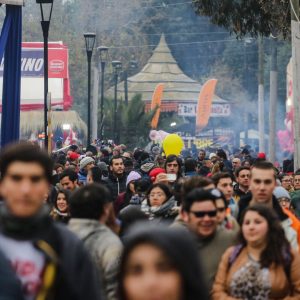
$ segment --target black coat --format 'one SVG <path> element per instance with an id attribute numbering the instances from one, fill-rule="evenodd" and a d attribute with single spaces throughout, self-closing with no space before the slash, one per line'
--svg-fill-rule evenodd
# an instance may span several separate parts
<path id="1" fill-rule="evenodd" d="M 19 280 L 16 276 L 11 267 L 10 263 L 6 259 L 2 253 L 0 253 L 0 299 L 3 300 L 22 300 L 24 299 L 22 293 L 21 284 Z"/>
<path id="2" fill-rule="evenodd" d="M 112 200 L 113 201 L 115 201 L 119 194 L 126 191 L 126 181 L 127 177 L 125 174 L 121 177 L 117 177 L 110 173 L 108 178 L 105 183 L 111 194 Z"/>
<path id="3" fill-rule="evenodd" d="M 245 210 L 249 205 L 249 204 L 252 199 L 252 194 L 250 193 L 249 192 L 246 196 L 242 197 L 238 203 L 239 209 L 237 220 L 241 225 L 241 219 L 242 215 Z M 283 221 L 287 219 L 288 217 L 283 211 L 275 196 L 274 195 L 272 200 L 273 206 L 273 208 L 280 220 L 281 221 Z"/>

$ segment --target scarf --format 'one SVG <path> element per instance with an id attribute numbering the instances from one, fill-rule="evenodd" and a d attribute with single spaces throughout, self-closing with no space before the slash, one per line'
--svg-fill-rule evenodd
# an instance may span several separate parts
<path id="1" fill-rule="evenodd" d="M 9 211 L 5 204 L 0 207 L 0 232 L 9 237 L 19 240 L 28 240 L 33 239 L 40 234 L 43 230 L 48 228 L 51 223 L 51 219 L 49 216 L 49 210 L 48 206 L 44 205 L 41 208 L 35 215 L 27 218 L 22 218 L 13 216 Z"/>
<path id="2" fill-rule="evenodd" d="M 175 215 L 177 211 L 175 210 L 176 206 L 176 202 L 174 197 L 172 197 L 160 206 L 154 206 L 152 207 L 148 205 L 148 202 L 146 198 L 142 203 L 141 209 L 145 214 L 149 216 L 149 220 L 153 220 L 154 218 L 161 217 L 166 217 L 170 216 Z"/>

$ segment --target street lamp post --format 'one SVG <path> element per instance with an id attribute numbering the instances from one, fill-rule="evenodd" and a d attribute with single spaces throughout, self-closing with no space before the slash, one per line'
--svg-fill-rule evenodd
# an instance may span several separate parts
<path id="1" fill-rule="evenodd" d="M 136 70 L 138 65 L 137 61 L 133 60 L 131 60 L 129 65 L 129 69 L 124 72 L 124 83 L 125 99 L 125 103 L 127 106 L 129 101 L 128 96 L 128 73 L 130 76 L 130 72 Z"/>
<path id="2" fill-rule="evenodd" d="M 101 91 L 100 110 L 100 120 L 101 124 L 100 129 L 100 135 L 101 141 L 103 138 L 103 134 L 104 118 L 103 120 L 104 112 L 104 80 L 105 68 L 108 58 L 108 47 L 102 46 L 101 46 L 97 48 L 97 50 L 99 55 L 101 67 Z"/>
<path id="3" fill-rule="evenodd" d="M 246 76 L 248 77 L 248 64 L 247 47 L 252 45 L 253 39 L 251 38 L 246 38 L 244 41 L 244 67 Z M 249 118 L 248 117 L 248 111 L 247 109 L 244 113 L 244 135 L 244 144 L 247 145 L 248 143 Z M 247 92 L 249 93 L 249 80 L 247 79 L 245 83 Z"/>
<path id="4" fill-rule="evenodd" d="M 118 77 L 122 69 L 122 63 L 119 61 L 112 61 L 112 65 L 114 73 L 115 86 L 114 95 L 114 120 L 113 125 L 114 139 L 116 143 L 118 138 L 117 129 L 117 108 L 118 110 L 117 103 L 117 91 Z"/>
<path id="5" fill-rule="evenodd" d="M 44 45 L 44 135 L 45 133 L 44 145 L 45 149 L 48 149 L 48 133 L 47 135 L 48 127 L 48 119 L 47 121 L 48 115 L 47 117 L 48 111 L 47 103 L 48 89 L 48 40 L 50 24 L 52 15 L 53 7 L 53 1 L 55 0 L 36 0 L 36 4 L 40 4 L 41 16 L 41 25 L 43 33 Z"/>
<path id="6" fill-rule="evenodd" d="M 91 140 L 91 61 L 94 47 L 95 43 L 96 34 L 94 33 L 85 33 L 84 36 L 85 40 L 87 57 L 88 67 L 88 108 L 87 112 L 88 112 L 87 120 L 88 126 L 87 125 L 88 130 L 87 135 L 87 146 L 90 144 Z"/>

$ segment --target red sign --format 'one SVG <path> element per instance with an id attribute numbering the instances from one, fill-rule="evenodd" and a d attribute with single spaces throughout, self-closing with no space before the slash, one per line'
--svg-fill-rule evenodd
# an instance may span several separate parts
<path id="1" fill-rule="evenodd" d="M 44 108 L 44 84 L 43 80 L 44 74 L 44 44 L 41 42 L 22 43 L 21 80 L 21 111 L 34 110 L 40 110 Z M 70 91 L 70 81 L 68 69 L 68 48 L 61 42 L 49 42 L 48 61 L 48 72 L 49 78 L 48 83 L 49 85 L 48 90 L 51 95 L 51 101 L 52 109 L 61 109 L 68 110 L 72 105 L 72 97 Z M 3 77 L 3 69 L 4 63 L 2 59 L 0 66 L 0 77 Z M 0 96 L 2 93 L 2 83 L 0 80 Z M 1 106 L 1 96 L 0 98 L 0 108 Z"/>

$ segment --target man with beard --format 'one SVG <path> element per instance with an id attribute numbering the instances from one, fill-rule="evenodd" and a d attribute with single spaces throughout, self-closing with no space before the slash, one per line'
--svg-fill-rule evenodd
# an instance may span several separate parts
<path id="1" fill-rule="evenodd" d="M 125 173 L 125 168 L 123 160 L 121 156 L 113 156 L 110 161 L 109 168 L 110 166 L 110 173 L 108 178 L 106 182 L 106 184 L 111 193 L 112 199 L 114 201 L 115 201 L 118 195 L 126 190 L 126 179 L 127 177 Z"/>

